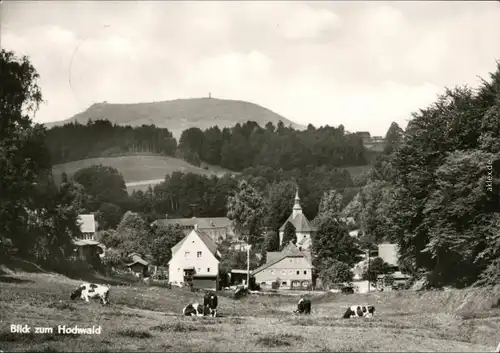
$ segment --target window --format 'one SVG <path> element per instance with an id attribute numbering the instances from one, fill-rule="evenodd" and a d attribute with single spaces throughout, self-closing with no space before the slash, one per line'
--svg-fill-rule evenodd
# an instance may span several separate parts
<path id="1" fill-rule="evenodd" d="M 178 271 L 180 271 L 180 268 L 178 268 Z"/>
<path id="2" fill-rule="evenodd" d="M 307 270 L 304 270 L 304 275 L 308 274 L 307 273 Z"/>
<path id="3" fill-rule="evenodd" d="M 185 258 L 188 259 L 190 258 L 190 253 L 191 252 L 187 251 L 185 253 Z"/>
<path id="4" fill-rule="evenodd" d="M 207 268 L 207 272 L 210 272 L 210 268 Z"/>
<path id="5" fill-rule="evenodd" d="M 299 275 L 300 273 L 300 271 L 296 271 L 296 274 Z"/>
<path id="6" fill-rule="evenodd" d="M 262 282 L 259 284 L 263 285 L 266 285 L 266 282 Z"/>
<path id="7" fill-rule="evenodd" d="M 287 283 L 288 282 L 284 281 L 283 280 L 282 285 L 287 285 Z"/>
<path id="8" fill-rule="evenodd" d="M 203 252 L 199 251 L 197 253 L 197 258 L 201 258 L 202 257 L 202 253 Z"/>
<path id="9" fill-rule="evenodd" d="M 199 271 L 197 272 L 201 272 L 201 268 L 196 269 Z"/>

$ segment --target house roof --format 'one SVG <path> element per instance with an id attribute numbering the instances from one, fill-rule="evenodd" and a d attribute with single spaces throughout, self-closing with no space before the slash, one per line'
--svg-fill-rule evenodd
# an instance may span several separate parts
<path id="1" fill-rule="evenodd" d="M 78 221 L 80 228 L 80 229 L 82 233 L 95 233 L 96 231 L 96 224 L 95 219 L 93 214 L 80 214 L 82 215 L 78 215 L 77 223 Z"/>
<path id="2" fill-rule="evenodd" d="M 198 229 L 195 228 L 173 247 L 172 248 L 172 257 L 177 252 L 184 243 L 189 236 L 194 232 L 203 242 L 209 250 L 215 257 L 219 257 L 219 259 L 221 255 L 219 251 L 215 242 L 209 236 Z"/>
<path id="3" fill-rule="evenodd" d="M 136 253 L 134 253 L 129 256 L 132 260 L 133 262 L 126 266 L 131 266 L 136 263 L 138 263 L 142 265 L 147 266 L 149 265 L 149 262 L 145 260 L 139 255 Z"/>
<path id="4" fill-rule="evenodd" d="M 177 224 L 183 226 L 188 226 L 193 227 L 196 223 L 199 229 L 222 228 L 226 228 L 231 226 L 233 222 L 226 217 L 220 217 L 198 218 L 194 217 L 192 218 L 188 218 L 166 219 L 159 219 L 152 223 L 162 226 L 171 225 Z"/>
<path id="5" fill-rule="evenodd" d="M 287 222 L 289 222 L 294 226 L 296 231 L 301 232 L 311 232 L 315 230 L 307 219 L 304 214 L 300 213 L 296 214 L 294 218 L 292 213 L 284 224 L 280 227 L 279 231 L 284 231 Z"/>
<path id="6" fill-rule="evenodd" d="M 300 251 L 291 240 L 288 245 L 279 253 L 282 256 L 277 257 L 274 261 L 270 262 L 269 261 L 265 264 L 259 267 L 252 272 L 252 275 L 256 275 L 255 274 L 270 267 L 286 258 L 291 257 L 301 257 L 306 258 L 310 265 L 309 268 L 313 268 L 310 259 L 305 253 L 304 251 Z"/>
<path id="7" fill-rule="evenodd" d="M 137 260 L 127 265 L 127 267 L 133 266 L 135 264 L 140 264 L 144 266 L 148 266 L 148 262 L 144 261 L 146 260 L 138 259 L 140 260 Z"/>

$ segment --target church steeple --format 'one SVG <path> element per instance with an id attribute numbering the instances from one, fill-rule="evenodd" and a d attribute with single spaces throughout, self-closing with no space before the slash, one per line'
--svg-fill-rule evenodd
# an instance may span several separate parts
<path id="1" fill-rule="evenodd" d="M 293 208 L 292 214 L 292 218 L 295 218 L 296 215 L 302 213 L 302 209 L 300 204 L 300 200 L 298 191 L 298 187 L 297 187 L 295 199 L 295 202 Z"/>

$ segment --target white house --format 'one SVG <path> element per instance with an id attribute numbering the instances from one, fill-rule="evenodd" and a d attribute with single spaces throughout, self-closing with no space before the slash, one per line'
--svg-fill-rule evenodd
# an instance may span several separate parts
<path id="1" fill-rule="evenodd" d="M 199 230 L 196 224 L 193 230 L 172 248 L 172 257 L 169 263 L 169 283 L 182 283 L 186 285 L 192 284 L 195 288 L 212 289 L 218 290 L 219 274 L 219 264 L 221 255 L 217 248 L 216 243 L 212 240 L 210 236 Z"/>

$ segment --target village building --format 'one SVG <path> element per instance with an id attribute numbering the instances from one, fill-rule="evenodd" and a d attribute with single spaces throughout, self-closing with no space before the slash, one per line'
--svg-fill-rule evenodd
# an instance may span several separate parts
<path id="1" fill-rule="evenodd" d="M 144 259 L 141 255 L 136 253 L 133 253 L 129 255 L 129 257 L 132 261 L 131 263 L 127 264 L 127 266 L 132 273 L 134 273 L 135 276 L 140 277 L 147 277 L 148 275 L 149 262 Z"/>
<path id="2" fill-rule="evenodd" d="M 218 243 L 225 240 L 235 238 L 235 233 L 233 223 L 226 217 L 219 217 L 199 218 L 195 217 L 189 218 L 179 218 L 169 219 L 167 214 L 167 218 L 154 221 L 153 224 L 160 226 L 164 226 L 177 224 L 181 227 L 186 235 L 190 233 L 197 224 L 198 229 L 210 237 L 214 242 Z"/>
<path id="3" fill-rule="evenodd" d="M 295 198 L 295 202 L 290 216 L 285 222 L 279 229 L 279 238 L 280 248 L 283 243 L 284 233 L 286 225 L 289 222 L 294 226 L 297 239 L 296 244 L 299 250 L 309 250 L 312 244 L 311 241 L 311 237 L 315 230 L 306 217 L 302 212 L 299 195 L 297 190 Z"/>
<path id="4" fill-rule="evenodd" d="M 71 257 L 74 259 L 79 259 L 84 260 L 91 264 L 98 263 L 104 254 L 105 248 L 103 244 L 95 240 L 96 237 L 97 223 L 93 214 L 78 215 L 78 222 L 82 235 L 82 239 L 73 239 L 74 248 Z"/>
<path id="5" fill-rule="evenodd" d="M 94 214 L 80 214 L 82 215 L 78 215 L 77 221 L 80 227 L 80 230 L 82 234 L 82 238 L 88 240 L 96 240 L 97 222 L 95 218 Z"/>
<path id="6" fill-rule="evenodd" d="M 252 271 L 252 275 L 255 279 L 255 283 L 260 285 L 264 289 L 269 289 L 273 287 L 273 282 L 279 283 L 279 288 L 284 289 L 300 289 L 304 290 L 312 288 L 312 274 L 313 266 L 310 252 L 306 250 L 300 250 L 292 241 L 280 252 L 267 252 L 267 263 Z"/>
<path id="7" fill-rule="evenodd" d="M 212 238 L 198 228 L 197 224 L 194 224 L 194 228 L 180 241 L 172 248 L 172 257 L 169 263 L 169 282 L 173 284 L 182 284 L 191 286 L 195 288 L 217 290 L 219 286 L 219 264 L 221 256 L 216 243 Z"/>

